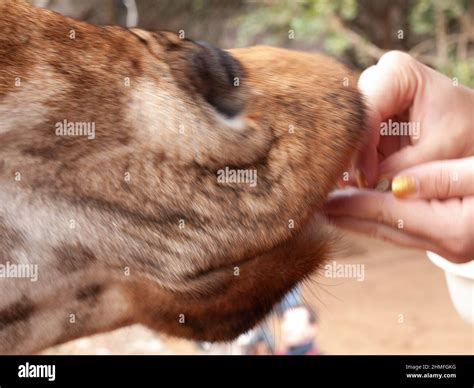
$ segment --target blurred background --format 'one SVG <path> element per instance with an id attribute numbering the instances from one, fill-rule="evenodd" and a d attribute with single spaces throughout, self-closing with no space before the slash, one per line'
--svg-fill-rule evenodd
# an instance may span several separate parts
<path id="1" fill-rule="evenodd" d="M 428 65 L 441 71 L 449 76 L 458 78 L 459 82 L 474 87 L 474 1 L 469 0 L 260 0 L 40 0 L 31 0 L 35 5 L 49 8 L 69 16 L 98 24 L 116 24 L 140 27 L 153 30 L 183 31 L 188 38 L 208 41 L 223 48 L 228 48 L 264 44 L 311 51 L 323 51 L 360 70 L 376 62 L 384 51 L 394 49 L 406 51 Z"/>
<path id="2" fill-rule="evenodd" d="M 140 326 L 127 327 L 111 333 L 81 339 L 47 350 L 46 354 L 358 354 L 474 354 L 474 329 L 459 317 L 451 304 L 443 272 L 428 261 L 424 252 L 405 249 L 382 242 L 348 235 L 344 241 L 344 249 L 332 260 L 339 265 L 357 265 L 364 269 L 364 279 L 348 276 L 330 277 L 322 270 L 301 287 L 292 292 L 265 323 L 232 343 L 220 344 L 195 343 L 164 336 Z M 270 0 L 264 1 L 242 0 L 29 0 L 38 7 L 45 7 L 75 18 L 102 25 L 112 24 L 156 30 L 170 30 L 196 40 L 205 40 L 223 48 L 239 47 L 266 44 L 299 50 L 323 52 L 335 57 L 358 72 L 373 64 L 385 51 L 396 49 L 406 51 L 426 64 L 470 87 L 474 87 L 474 0 L 306 0 Z"/>

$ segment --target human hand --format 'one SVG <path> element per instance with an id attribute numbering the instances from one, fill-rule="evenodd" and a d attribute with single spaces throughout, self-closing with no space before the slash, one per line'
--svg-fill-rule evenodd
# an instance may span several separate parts
<path id="1" fill-rule="evenodd" d="M 474 259 L 474 157 L 456 160 L 429 162 L 404 170 L 400 178 L 410 183 L 404 183 L 412 189 L 407 199 L 399 199 L 390 192 L 380 192 L 373 190 L 340 190 L 331 195 L 326 207 L 326 212 L 335 225 L 342 228 L 366 234 L 406 246 L 433 251 L 454 262 L 466 262 Z"/>
<path id="2" fill-rule="evenodd" d="M 379 178 L 392 178 L 396 172 L 406 168 L 430 161 L 465 157 L 474 155 L 474 132 L 473 125 L 474 91 L 456 84 L 452 80 L 415 60 L 406 53 L 391 51 L 381 57 L 377 65 L 370 67 L 363 72 L 359 80 L 359 88 L 366 97 L 366 101 L 369 108 L 369 137 L 366 145 L 357 160 L 356 166 L 366 178 L 369 187 L 373 187 Z M 403 124 L 410 134 L 390 136 L 383 134 L 385 128 L 394 133 Z"/>
<path id="3" fill-rule="evenodd" d="M 372 235 L 404 245 L 433 251 L 455 262 L 464 262 L 474 259 L 474 157 L 474 135 L 473 120 L 474 93 L 467 88 L 456 86 L 446 77 L 424 66 L 405 54 L 392 52 L 385 55 L 376 66 L 368 69 L 362 74 L 359 84 L 361 89 L 366 95 L 371 112 L 369 141 L 358 161 L 358 168 L 366 174 L 369 185 L 373 185 L 378 177 L 389 180 L 396 175 L 392 183 L 393 194 L 367 190 L 353 190 L 334 193 L 329 199 L 326 211 L 331 220 L 340 227 Z M 420 136 L 380 136 L 380 122 L 394 116 L 420 125 Z M 442 160 L 460 158 L 456 160 Z"/>

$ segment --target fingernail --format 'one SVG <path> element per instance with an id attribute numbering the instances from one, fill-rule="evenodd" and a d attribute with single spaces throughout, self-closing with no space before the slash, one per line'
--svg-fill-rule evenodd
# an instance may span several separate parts
<path id="1" fill-rule="evenodd" d="M 400 198 L 405 198 L 412 195 L 416 193 L 418 189 L 417 184 L 417 180 L 412 176 L 398 176 L 393 179 L 391 188 L 394 195 Z"/>
<path id="2" fill-rule="evenodd" d="M 383 192 L 387 191 L 390 187 L 390 178 L 387 176 L 381 176 L 378 181 L 375 187 L 375 190 Z"/>
<path id="3" fill-rule="evenodd" d="M 361 170 L 357 169 L 356 170 L 356 179 L 358 188 L 366 188 L 368 187 L 368 183 L 366 178 L 364 174 Z"/>

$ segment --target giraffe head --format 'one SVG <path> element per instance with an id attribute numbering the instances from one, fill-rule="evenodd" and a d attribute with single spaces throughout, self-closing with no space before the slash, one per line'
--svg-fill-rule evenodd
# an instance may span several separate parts
<path id="1" fill-rule="evenodd" d="M 365 108 L 349 71 L 326 57 L 264 47 L 224 51 L 206 44 L 183 40 L 171 33 L 93 26 L 18 2 L 2 0 L 0 8 L 0 262 L 38 264 L 38 282 L 0 278 L 0 340 L 2 352 L 29 352 L 69 339 L 137 322 L 171 334 L 206 341 L 229 340 L 255 325 L 285 293 L 317 268 L 330 251 L 330 238 L 322 219 L 315 216 L 361 141 Z M 34 328 L 42 333 L 19 340 L 20 334 Z"/>

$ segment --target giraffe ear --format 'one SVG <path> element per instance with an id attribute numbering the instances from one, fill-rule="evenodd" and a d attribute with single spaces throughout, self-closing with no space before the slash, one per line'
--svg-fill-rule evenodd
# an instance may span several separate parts
<path id="1" fill-rule="evenodd" d="M 220 113 L 228 117 L 233 117 L 240 113 L 244 106 L 244 95 L 240 87 L 244 77 L 244 70 L 240 62 L 227 52 L 204 42 L 196 42 L 196 47 L 187 58 L 188 76 L 195 90 L 211 105 Z"/>

